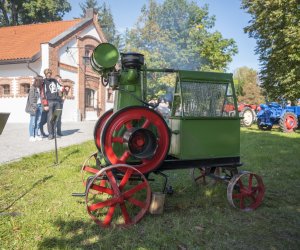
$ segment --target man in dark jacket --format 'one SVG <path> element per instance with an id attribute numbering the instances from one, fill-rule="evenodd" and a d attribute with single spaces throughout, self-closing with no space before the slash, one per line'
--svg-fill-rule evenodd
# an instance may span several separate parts
<path id="1" fill-rule="evenodd" d="M 49 132 L 48 139 L 50 140 L 54 138 L 54 131 L 56 128 L 57 123 L 53 124 L 51 122 L 52 116 L 56 109 L 60 109 L 61 107 L 61 102 L 59 94 L 60 88 L 60 86 L 55 78 L 52 78 L 52 72 L 50 69 L 46 69 L 45 68 L 44 73 L 46 77 L 44 80 L 43 85 L 43 98 L 42 102 L 45 110 L 47 111 L 48 110 L 47 120 L 47 124 L 48 132 Z"/>

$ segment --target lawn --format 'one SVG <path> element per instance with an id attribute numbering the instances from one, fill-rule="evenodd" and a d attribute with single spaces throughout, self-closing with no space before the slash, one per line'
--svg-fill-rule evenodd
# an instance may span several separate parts
<path id="1" fill-rule="evenodd" d="M 300 130 L 292 134 L 285 134 L 276 130 L 263 132 L 258 130 L 254 127 L 241 129 L 241 160 L 244 164 L 241 169 L 255 172 L 262 176 L 266 187 L 265 199 L 260 207 L 252 212 L 242 212 L 231 207 L 227 201 L 226 194 L 226 185 L 220 184 L 213 186 L 197 186 L 191 181 L 188 170 L 176 170 L 167 172 L 169 180 L 175 191 L 173 195 L 166 198 L 165 210 L 162 215 L 153 215 L 147 214 L 138 224 L 126 229 L 114 228 L 104 229 L 100 228 L 91 220 L 86 211 L 84 199 L 70 196 L 72 192 L 83 192 L 84 188 L 81 181 L 80 171 L 82 163 L 95 149 L 93 141 L 59 150 L 60 165 L 53 167 L 54 156 L 53 152 L 40 154 L 25 158 L 20 161 L 0 166 L 0 186 L 1 190 L 0 209 L 0 249 L 127 249 L 299 249 L 300 241 L 300 167 Z M 151 184 L 156 188 L 160 180 Z"/>

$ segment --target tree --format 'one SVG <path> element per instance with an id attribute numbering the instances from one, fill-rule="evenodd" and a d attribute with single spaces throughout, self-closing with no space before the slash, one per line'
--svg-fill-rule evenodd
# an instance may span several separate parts
<path id="1" fill-rule="evenodd" d="M 242 0 L 242 7 L 252 16 L 248 26 L 244 30 L 249 36 L 255 38 L 257 43 L 256 52 L 259 56 L 261 66 L 260 79 L 263 87 L 269 98 L 274 100 L 282 98 L 293 100 L 300 98 L 300 14 L 300 3 L 295 0 Z"/>
<path id="2" fill-rule="evenodd" d="M 96 13 L 98 13 L 98 21 L 102 29 L 105 34 L 107 41 L 113 44 L 117 47 L 119 47 L 120 43 L 120 36 L 117 32 L 114 22 L 112 14 L 109 6 L 104 2 L 100 5 L 98 5 L 98 1 L 96 0 L 87 0 L 83 3 L 79 3 L 83 13 L 80 17 L 84 17 L 87 9 L 93 8 Z"/>
<path id="3" fill-rule="evenodd" d="M 208 10 L 208 6 L 200 7 L 194 2 L 183 0 L 166 0 L 160 4 L 154 0 L 149 0 L 148 4 L 143 7 L 135 27 L 127 31 L 125 39 L 126 50 L 139 52 L 145 55 L 146 62 L 148 67 L 157 68 L 168 68 L 194 70 L 219 71 L 224 71 L 228 63 L 232 60 L 232 56 L 237 53 L 237 47 L 233 39 L 224 39 L 219 31 L 212 32 L 215 20 L 215 16 L 209 16 Z M 166 88 L 173 83 L 165 82 L 165 78 L 158 77 L 155 81 L 164 83 Z M 155 93 L 160 93 L 159 84 L 152 83 L 157 90 L 153 91 Z"/>
<path id="4" fill-rule="evenodd" d="M 256 70 L 246 67 L 240 67 L 234 71 L 234 76 L 233 76 L 235 84 L 236 91 L 238 96 L 238 101 L 243 103 L 250 104 L 258 104 L 263 103 L 265 98 L 262 94 L 262 90 L 258 83 L 258 74 Z"/>
<path id="5" fill-rule="evenodd" d="M 65 0 L 26 0 L 0 0 L 0 26 L 10 26 L 24 24 L 29 24 L 43 22 L 62 20 L 63 15 L 71 10 L 70 4 Z"/>

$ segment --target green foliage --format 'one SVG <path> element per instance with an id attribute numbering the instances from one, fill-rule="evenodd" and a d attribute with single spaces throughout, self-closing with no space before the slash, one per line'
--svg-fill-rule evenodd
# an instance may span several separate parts
<path id="1" fill-rule="evenodd" d="M 237 48 L 233 39 L 226 39 L 222 37 L 221 33 L 217 31 L 213 32 L 209 31 L 214 27 L 215 16 L 209 16 L 208 6 L 199 7 L 196 2 L 192 2 L 185 0 L 166 0 L 161 4 L 154 0 L 149 0 L 148 4 L 143 7 L 139 18 L 134 28 L 128 30 L 125 38 L 126 44 L 125 49 L 129 51 L 137 51 L 145 55 L 147 66 L 153 68 L 168 68 L 192 70 L 219 71 L 224 71 L 228 63 L 232 60 L 232 56 L 237 53 Z"/>
<path id="2" fill-rule="evenodd" d="M 0 165 L 0 188 L 1 192 L 0 207 L 0 235 L 1 249 L 298 249 L 300 244 L 299 217 L 300 192 L 299 181 L 299 145 L 300 133 L 285 134 L 275 130 L 267 132 L 253 128 L 241 130 L 241 161 L 246 164 L 239 169 L 254 172 L 262 176 L 266 189 L 265 197 L 262 205 L 254 212 L 240 212 L 229 205 L 226 198 L 226 183 L 213 186 L 195 185 L 189 175 L 189 169 L 165 171 L 169 178 L 169 183 L 176 190 L 172 196 L 167 195 L 163 215 L 146 214 L 139 223 L 129 228 L 114 228 L 102 229 L 92 221 L 87 213 L 84 198 L 76 198 L 71 196 L 71 192 L 84 192 L 84 187 L 81 181 L 80 169 L 83 162 L 88 156 L 95 151 L 95 146 L 93 141 L 59 150 L 59 158 L 61 162 L 59 166 L 51 166 L 54 159 L 54 152 L 50 152 L 27 157 L 20 161 Z M 151 174 L 149 178 L 156 180 L 149 182 L 153 191 L 158 191 L 162 189 L 163 178 L 158 175 Z"/>
<path id="3" fill-rule="evenodd" d="M 271 100 L 283 98 L 293 100 L 300 98 L 300 10 L 300 3 L 296 0 L 267 0 L 263 1 L 257 0 L 243 0 L 242 6 L 251 16 L 250 24 L 244 30 L 251 37 L 255 38 L 257 42 L 256 53 L 258 54 L 261 65 L 260 77 L 263 87 Z"/>
<path id="4" fill-rule="evenodd" d="M 71 7 L 67 0 L 30 0 L 28 1 L 24 0 L 12 1 L 4 0 L 0 2 L 0 26 L 10 26 L 24 24 L 28 24 L 53 21 L 62 20 L 63 15 L 71 10 Z"/>
<path id="5" fill-rule="evenodd" d="M 80 17 L 84 17 L 87 9 L 93 8 L 96 13 L 98 13 L 98 18 L 99 24 L 101 27 L 105 35 L 108 42 L 113 44 L 117 47 L 121 46 L 120 45 L 120 36 L 117 32 L 114 22 L 112 14 L 109 6 L 104 2 L 100 5 L 98 5 L 98 1 L 96 0 L 87 0 L 83 3 L 80 3 L 80 6 L 83 13 Z"/>
<path id="6" fill-rule="evenodd" d="M 248 104 L 258 104 L 263 103 L 265 98 L 262 94 L 262 90 L 259 85 L 258 82 L 258 75 L 256 70 L 246 67 L 243 67 L 236 69 L 233 76 L 237 95 L 238 95 L 238 101 L 241 102 Z"/>

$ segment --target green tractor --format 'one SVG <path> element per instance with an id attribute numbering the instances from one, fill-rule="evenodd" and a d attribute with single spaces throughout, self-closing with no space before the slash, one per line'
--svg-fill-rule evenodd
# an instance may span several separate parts
<path id="1" fill-rule="evenodd" d="M 243 165 L 240 161 L 240 118 L 237 111 L 231 116 L 226 115 L 225 109 L 226 105 L 231 104 L 238 110 L 232 75 L 233 74 L 166 69 L 148 69 L 144 63 L 144 55 L 137 53 L 121 53 L 121 61 L 120 66 L 116 66 L 119 59 L 118 50 L 112 45 L 108 43 L 102 43 L 95 48 L 91 58 L 91 64 L 94 70 L 101 75 L 103 85 L 109 85 L 115 92 L 114 108 L 103 114 L 96 123 L 94 134 L 97 151 L 88 158 L 83 165 L 82 170 L 83 182 L 86 188 L 85 193 L 73 196 L 85 196 L 88 213 L 95 222 L 103 227 L 114 225 L 127 226 L 137 223 L 148 211 L 152 200 L 152 194 L 149 181 L 153 181 L 153 175 L 159 175 L 165 178 L 161 192 L 165 193 L 171 189 L 167 185 L 167 176 L 163 173 L 165 170 L 190 169 L 194 182 L 205 182 L 208 177 L 228 183 L 227 196 L 229 202 L 232 206 L 245 211 L 256 209 L 262 202 L 265 190 L 262 178 L 256 174 L 249 172 L 239 172 L 237 168 Z M 147 76 L 153 73 L 176 74 L 176 81 L 171 108 L 171 113 L 167 123 L 155 106 L 146 101 Z"/>

